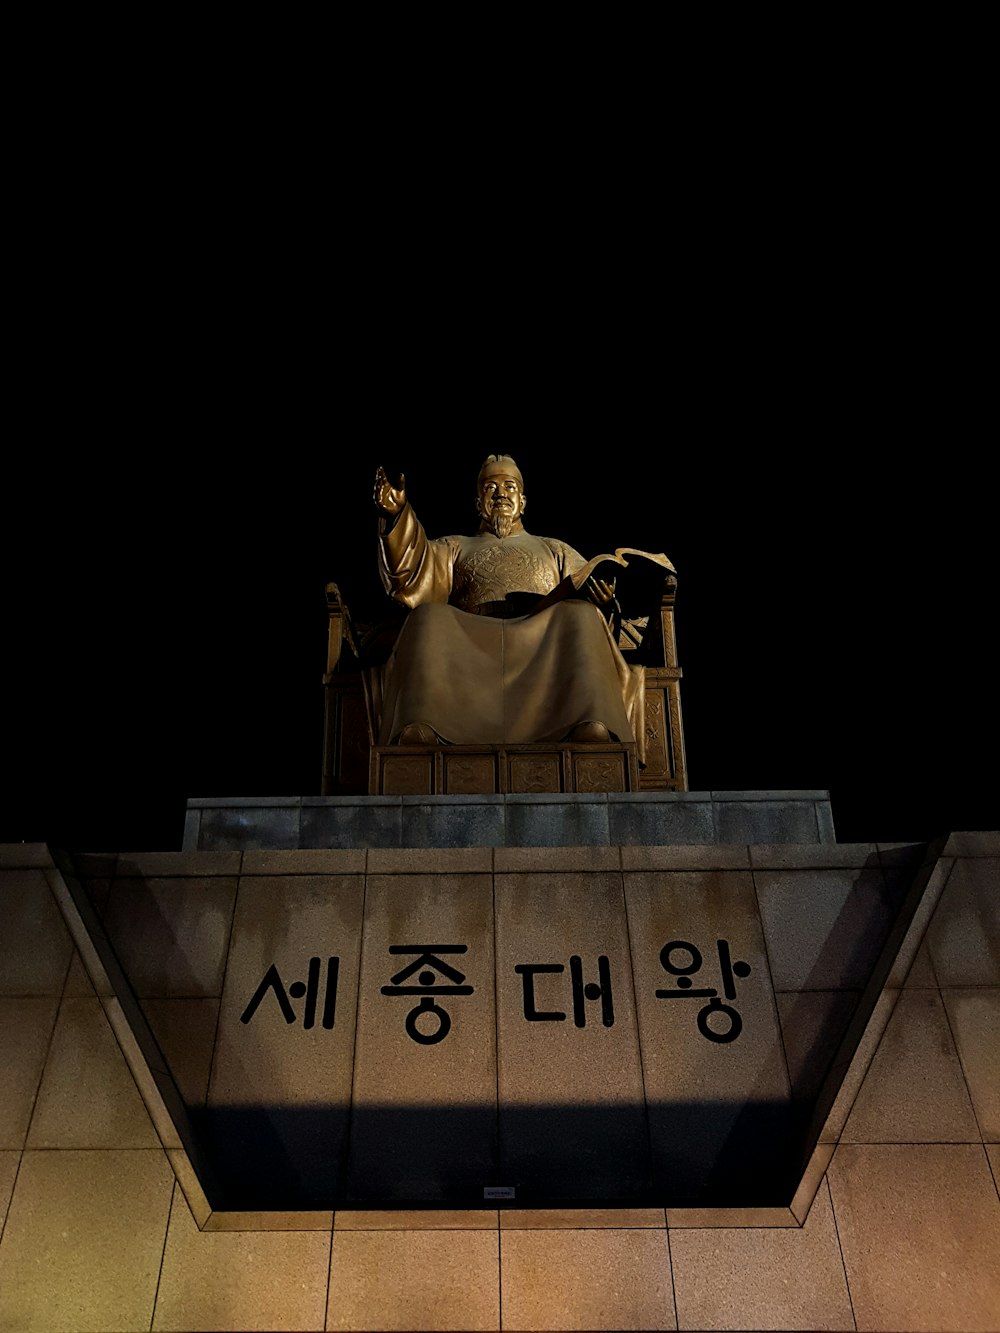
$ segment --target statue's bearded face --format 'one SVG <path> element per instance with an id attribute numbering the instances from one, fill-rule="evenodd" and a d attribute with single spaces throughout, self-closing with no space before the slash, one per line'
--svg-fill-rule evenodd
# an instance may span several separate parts
<path id="1" fill-rule="evenodd" d="M 480 488 L 477 507 L 484 522 L 498 537 L 505 537 L 510 533 L 524 511 L 525 498 L 517 478 L 496 474 L 483 479 Z"/>

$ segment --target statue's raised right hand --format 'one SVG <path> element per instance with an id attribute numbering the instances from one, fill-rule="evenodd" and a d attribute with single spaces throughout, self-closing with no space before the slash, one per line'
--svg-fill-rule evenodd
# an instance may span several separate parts
<path id="1" fill-rule="evenodd" d="M 383 467 L 379 466 L 375 477 L 374 500 L 377 507 L 386 515 L 395 516 L 402 510 L 406 502 L 405 489 L 405 475 L 400 474 L 397 486 L 393 487 L 389 481 Z"/>

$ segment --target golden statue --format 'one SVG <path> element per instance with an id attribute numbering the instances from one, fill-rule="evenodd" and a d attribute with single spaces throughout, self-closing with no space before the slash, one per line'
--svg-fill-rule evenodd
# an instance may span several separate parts
<path id="1" fill-rule="evenodd" d="M 563 541 L 531 535 L 522 524 L 526 501 L 521 471 L 511 456 L 493 454 L 482 464 L 477 481 L 478 531 L 473 535 L 429 539 L 406 497 L 404 477 L 393 486 L 380 466 L 373 495 L 379 514 L 379 570 L 387 593 L 410 610 L 383 675 L 379 744 L 511 744 L 556 741 L 638 741 L 641 763 L 643 668 L 628 666 L 617 643 L 620 624 L 614 577 L 598 577 L 628 563 L 622 552 L 588 561 Z M 665 556 L 627 552 L 655 564 L 660 582 L 673 567 Z"/>

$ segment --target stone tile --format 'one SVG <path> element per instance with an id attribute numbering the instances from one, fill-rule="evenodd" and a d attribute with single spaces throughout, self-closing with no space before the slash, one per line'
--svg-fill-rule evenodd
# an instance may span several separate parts
<path id="1" fill-rule="evenodd" d="M 63 998 L 93 998 L 96 993 L 78 952 L 74 952 L 64 986 L 63 993 Z"/>
<path id="2" fill-rule="evenodd" d="M 196 809 L 266 810 L 298 807 L 304 803 L 305 798 L 297 796 L 268 796 L 258 797 L 239 796 L 231 797 L 189 798 L 187 804 L 189 808 Z M 316 801 L 323 801 L 331 798 L 310 798 Z"/>
<path id="3" fill-rule="evenodd" d="M 730 790 L 712 789 L 710 794 L 713 801 L 733 801 L 747 803 L 761 803 L 770 804 L 786 802 L 803 802 L 814 803 L 829 800 L 829 791 L 822 789 L 793 790 L 789 789 L 759 790 L 750 789 L 738 790 Z"/>
<path id="4" fill-rule="evenodd" d="M 1000 988 L 947 990 L 942 993 L 946 1010 L 983 1140 L 994 1143 L 1000 1142 Z"/>
<path id="5" fill-rule="evenodd" d="M 89 881 L 85 884 L 72 877 L 65 877 L 59 869 L 45 871 L 49 887 L 75 944 L 74 961 L 82 964 L 96 993 L 108 996 L 114 992 L 95 942 L 95 936 L 103 934 L 103 912 L 102 897 L 105 904 L 111 884 L 104 881 Z M 72 961 L 65 980 L 69 986 L 73 967 Z M 102 894 L 101 885 L 106 885 Z M 80 984 L 75 978 L 73 984 Z"/>
<path id="6" fill-rule="evenodd" d="M 187 1106 L 202 1106 L 206 1100 L 221 1001 L 211 998 L 183 998 L 150 998 L 143 1002 L 143 1009 L 152 1032 L 165 1058 L 167 1066 Z"/>
<path id="7" fill-rule="evenodd" d="M 676 1329 L 669 1249 L 666 1230 L 504 1231 L 500 1238 L 503 1326 L 505 1330 L 644 1329 Z"/>
<path id="8" fill-rule="evenodd" d="M 754 871 L 754 876 L 775 991 L 864 989 L 887 934 L 891 918 L 880 869 L 841 868 L 826 870 L 784 871 Z"/>
<path id="9" fill-rule="evenodd" d="M 815 802 L 815 812 L 817 824 L 817 835 L 820 842 L 830 845 L 835 844 L 837 840 L 831 804 L 828 800 Z"/>
<path id="10" fill-rule="evenodd" d="M 74 852 L 70 859 L 77 875 L 82 880 L 108 880 L 115 875 L 119 856 L 117 852 L 99 853 L 84 853 Z"/>
<path id="11" fill-rule="evenodd" d="M 674 870 L 678 871 L 748 869 L 750 864 L 747 845 L 731 846 L 716 845 L 706 846 L 678 845 L 674 846 L 622 846 L 621 853 L 623 870 L 649 871 L 662 870 Z"/>
<path id="12" fill-rule="evenodd" d="M 201 846 L 200 836 L 201 816 L 201 809 L 188 809 L 185 813 L 184 827 L 182 841 L 182 849 L 185 853 L 200 850 Z"/>
<path id="13" fill-rule="evenodd" d="M 912 990 L 901 993 L 842 1134 L 842 1143 L 975 1142 L 980 1137 L 940 996 L 936 991 Z"/>
<path id="14" fill-rule="evenodd" d="M 0 870 L 48 867 L 54 865 L 47 845 L 43 843 L 0 843 Z"/>
<path id="15" fill-rule="evenodd" d="M 657 1185 L 669 1206 L 732 1206 L 788 1203 L 793 1186 L 782 1163 L 782 1146 L 788 1134 L 790 1090 L 752 879 L 747 871 L 628 873 L 624 877 L 635 982 L 645 1093 Z M 734 977 L 736 998 L 724 1000 L 718 940 L 724 934 L 733 965 L 747 965 L 748 975 Z M 677 974 L 668 973 L 660 955 L 673 942 L 668 958 L 674 968 L 702 963 L 692 974 L 694 996 L 676 984 Z M 707 1013 L 711 997 L 699 996 L 698 990 L 716 990 L 717 1000 L 735 1013 Z M 699 1029 L 699 1019 L 716 1036 L 708 1037 Z"/>
<path id="16" fill-rule="evenodd" d="M 666 1224 L 665 1210 L 660 1208 L 554 1209 L 541 1208 L 537 1209 L 506 1209 L 500 1212 L 499 1223 L 501 1229 L 537 1230 L 648 1229 L 663 1228 Z"/>
<path id="17" fill-rule="evenodd" d="M 897 980 L 898 974 L 893 970 L 887 980 L 887 985 L 908 989 L 921 988 L 937 988 L 937 982 L 934 972 L 926 939 L 920 945 L 908 970 Z"/>
<path id="18" fill-rule="evenodd" d="M 753 1228 L 795 1228 L 800 1224 L 788 1205 L 770 1207 L 714 1208 L 679 1207 L 665 1209 L 668 1229 Z"/>
<path id="19" fill-rule="evenodd" d="M 813 1149 L 790 1205 L 790 1210 L 800 1225 L 805 1223 L 820 1188 L 824 1184 L 826 1172 L 835 1150 L 835 1144 L 818 1142 Z"/>
<path id="20" fill-rule="evenodd" d="M 793 842 L 814 844 L 818 841 L 819 831 L 813 802 L 790 800 L 749 802 L 717 799 L 715 805 L 716 836 L 720 842 L 741 844 Z"/>
<path id="21" fill-rule="evenodd" d="M 879 844 L 877 848 L 878 860 L 881 866 L 888 896 L 894 910 L 898 911 L 915 880 L 922 875 L 926 877 L 932 867 L 938 868 L 941 884 L 947 875 L 940 873 L 950 871 L 951 859 L 934 858 L 928 863 L 928 844 L 891 845 Z"/>
<path id="22" fill-rule="evenodd" d="M 609 839 L 612 845 L 712 844 L 715 840 L 714 810 L 710 801 L 697 802 L 664 800 L 653 802 L 608 796 Z"/>
<path id="23" fill-rule="evenodd" d="M 105 919 L 106 931 L 137 996 L 220 996 L 237 885 L 235 877 L 196 878 L 119 879 L 114 882 Z"/>
<path id="24" fill-rule="evenodd" d="M 494 1184 L 515 1186 L 517 1201 L 525 1205 L 578 1200 L 594 1203 L 647 1196 L 652 1185 L 622 880 L 619 872 L 597 871 L 495 875 L 496 908 L 500 1172 Z M 601 957 L 606 958 L 610 984 L 599 990 Z M 518 974 L 517 968 L 538 965 L 560 970 Z M 558 1019 L 528 1019 L 531 1011 L 561 1015 Z M 580 967 L 580 981 L 574 985 L 572 967 Z"/>
<path id="25" fill-rule="evenodd" d="M 336 1230 L 333 1239 L 326 1327 L 331 1330 L 477 1330 L 497 1330 L 500 1326 L 498 1240 L 497 1232 L 470 1231 L 352 1232 Z"/>
<path id="26" fill-rule="evenodd" d="M 364 874 L 366 867 L 367 854 L 364 848 L 324 848 L 320 849 L 275 850 L 251 850 L 244 853 L 242 865 L 242 875 L 293 875 L 297 874 L 320 875 Z"/>
<path id="27" fill-rule="evenodd" d="M 505 838 L 505 811 L 502 800 L 493 797 L 457 804 L 454 797 L 447 803 L 419 803 L 403 796 L 401 835 L 401 846 L 408 848 L 454 848 L 503 846 Z"/>
<path id="28" fill-rule="evenodd" d="M 42 869 L 13 869 L 0 872 L 0 938 L 4 946 L 0 953 L 0 995 L 25 997 L 34 996 L 57 997 L 61 994 L 72 952 L 72 943 L 59 909 L 52 895 Z"/>
<path id="29" fill-rule="evenodd" d="M 457 1206 L 483 1200 L 483 1186 L 496 1184 L 496 1087 L 492 877 L 488 874 L 442 873 L 418 875 L 369 874 L 367 880 L 350 1136 L 349 1199 L 361 1203 L 440 1201 Z M 392 986 L 471 987 L 473 993 L 382 993 Z M 431 956 L 417 970 L 394 984 L 392 978 L 414 966 L 425 949 Z M 488 854 L 462 850 L 444 853 L 449 859 Z M 440 946 L 466 946 L 466 953 L 443 953 Z M 462 979 L 455 981 L 444 969 L 454 969 Z"/>
<path id="30" fill-rule="evenodd" d="M 984 1146 L 991 1169 L 994 1181 L 998 1194 L 998 1200 L 1000 1200 L 1000 1144 L 984 1144 Z"/>
<path id="31" fill-rule="evenodd" d="M 879 996 L 852 1055 L 846 1054 L 831 1067 L 831 1078 L 835 1075 L 839 1086 L 820 1133 L 820 1142 L 826 1144 L 838 1142 L 901 992 L 887 989 Z"/>
<path id="32" fill-rule="evenodd" d="M 575 800 L 563 797 L 554 801 L 539 801 L 536 797 L 527 802 L 508 797 L 506 808 L 506 842 L 508 846 L 555 846 L 610 845 L 608 800 L 589 796 Z"/>
<path id="33" fill-rule="evenodd" d="M 943 987 L 1000 985 L 1000 859 L 986 858 L 956 860 L 928 932 L 928 943 L 938 982 Z"/>
<path id="34" fill-rule="evenodd" d="M 0 999 L 0 1145 L 2 1149 L 20 1149 L 24 1143 L 46 1058 L 59 1004 L 58 1000 L 46 998 Z"/>
<path id="35" fill-rule="evenodd" d="M 94 908 L 99 918 L 103 919 L 112 880 L 112 878 L 84 878 L 80 880 L 87 898 Z"/>
<path id="36" fill-rule="evenodd" d="M 229 1329 L 260 1330 L 323 1330 L 331 1233 L 319 1231 L 199 1232 L 179 1191 L 174 1196 L 152 1326 L 154 1330 Z"/>
<path id="37" fill-rule="evenodd" d="M 185 1199 L 189 1210 L 199 1228 L 204 1228 L 212 1215 L 212 1209 L 188 1155 L 184 1149 L 166 1149 L 166 1155 L 175 1176 L 177 1184 Z"/>
<path id="38" fill-rule="evenodd" d="M 388 848 L 372 848 L 368 854 L 368 875 L 491 873 L 493 866 L 493 854 L 490 848 L 415 848 L 405 847 L 400 849 Z"/>
<path id="39" fill-rule="evenodd" d="M 670 1244 L 679 1327 L 693 1329 L 855 1329 L 828 1188 L 824 1181 L 804 1227 L 791 1229 L 671 1230 Z"/>
<path id="40" fill-rule="evenodd" d="M 836 1054 L 860 998 L 859 991 L 809 991 L 800 993 L 784 992 L 775 995 L 780 1020 L 787 1065 L 794 1097 L 799 1101 L 810 1101 L 816 1096 Z"/>
<path id="41" fill-rule="evenodd" d="M 102 1333 L 110 1329 L 145 1329 L 150 1326 L 174 1179 L 161 1149 L 150 1151 L 26 1151 L 23 1156 L 0 1250 L 0 1327 L 24 1333 L 52 1333 L 63 1329 L 75 1333 Z"/>
<path id="42" fill-rule="evenodd" d="M 1000 858 L 1000 831 L 981 831 L 979 832 L 957 832 L 951 833 L 941 855 L 960 857 L 977 857 Z"/>
<path id="43" fill-rule="evenodd" d="M 206 1231 L 322 1231 L 328 1236 L 333 1226 L 333 1211 L 310 1211 L 284 1212 L 277 1210 L 262 1211 L 244 1211 L 212 1212 L 202 1229 Z"/>
<path id="44" fill-rule="evenodd" d="M 218 851 L 275 848 L 297 848 L 300 844 L 300 810 L 297 803 L 293 806 L 244 806 L 240 808 L 205 808 L 200 811 L 199 847 Z"/>
<path id="45" fill-rule="evenodd" d="M 329 1206 L 331 1197 L 342 1186 L 351 1084 L 363 897 L 362 876 L 297 876 L 244 878 L 240 881 L 205 1120 L 207 1135 L 225 1185 L 227 1208 L 251 1209 L 267 1206 L 293 1210 Z M 246 1011 L 274 966 L 293 1021 L 283 1012 L 277 990 L 269 985 L 255 1011 Z M 313 1022 L 306 1027 L 310 974 L 313 978 Z M 247 1186 L 246 1160 L 256 1162 L 252 1189 Z"/>
<path id="46" fill-rule="evenodd" d="M 878 842 L 876 846 L 883 869 L 892 866 L 909 868 L 914 871 L 920 867 L 930 855 L 935 861 L 939 859 L 938 850 L 930 851 L 931 845 L 926 843 L 902 842 Z"/>
<path id="47" fill-rule="evenodd" d="M 981 1145 L 901 1145 L 841 1146 L 836 1153 L 828 1176 L 857 1327 L 868 1330 L 995 1330 L 1000 1306 L 1000 1207 Z"/>
<path id="48" fill-rule="evenodd" d="M 187 1126 L 190 1119 L 175 1087 L 157 1067 L 163 1062 L 142 1011 L 136 1010 L 135 1018 L 127 1019 L 121 1003 L 115 998 L 101 1000 L 106 1017 L 161 1144 L 168 1151 L 182 1148 L 178 1126 Z M 143 1047 L 138 1043 L 137 1032 L 143 1035 Z"/>
<path id="49" fill-rule="evenodd" d="M 620 852 L 617 846 L 583 846 L 579 847 L 497 847 L 494 853 L 494 869 L 496 873 L 521 872 L 618 871 L 620 867 Z"/>
<path id="50" fill-rule="evenodd" d="M 401 798 L 397 797 L 374 797 L 353 802 L 332 798 L 310 800 L 304 799 L 301 814 L 300 847 L 305 848 L 357 849 L 372 848 L 398 848 L 401 844 L 402 813 Z"/>
<path id="51" fill-rule="evenodd" d="M 751 866 L 755 869 L 830 869 L 840 867 L 857 869 L 878 864 L 877 850 L 873 843 L 843 844 L 831 845 L 827 843 L 780 843 L 749 846 Z"/>
<path id="52" fill-rule="evenodd" d="M 21 1151 L 14 1151 L 0 1150 L 0 1235 L 1 1237 L 21 1157 Z"/>
<path id="53" fill-rule="evenodd" d="M 170 877 L 194 878 L 201 879 L 212 876 L 237 876 L 241 871 L 241 852 L 235 851 L 206 850 L 193 853 L 183 852 L 158 852 L 122 853 L 118 858 L 115 874 L 119 878 L 156 879 Z"/>
<path id="54" fill-rule="evenodd" d="M 79 1148 L 134 1149 L 159 1147 L 158 1139 L 97 997 L 62 1001 L 26 1144 L 31 1148 Z"/>
<path id="55" fill-rule="evenodd" d="M 951 871 L 952 861 L 939 859 L 932 862 L 925 862 L 917 871 L 901 870 L 891 866 L 883 872 L 887 877 L 887 891 L 892 901 L 892 911 L 898 917 L 893 931 L 898 937 L 902 910 L 912 910 L 912 916 L 899 945 L 885 984 L 895 989 L 907 986 L 937 986 L 926 938 L 928 927 L 937 907 L 943 887 Z M 915 905 L 904 901 L 911 892 L 920 895 Z M 905 879 L 905 893 L 899 883 L 893 888 L 893 876 Z M 915 966 L 919 954 L 922 962 Z"/>
<path id="56" fill-rule="evenodd" d="M 416 1210 L 338 1210 L 334 1217 L 334 1230 L 342 1231 L 496 1230 L 498 1223 L 497 1209 L 455 1209 L 441 1208 Z"/>

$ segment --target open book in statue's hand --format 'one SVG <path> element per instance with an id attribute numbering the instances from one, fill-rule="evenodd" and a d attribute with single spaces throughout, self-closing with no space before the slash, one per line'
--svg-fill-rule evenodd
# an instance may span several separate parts
<path id="1" fill-rule="evenodd" d="M 639 616 L 651 614 L 657 605 L 665 576 L 676 571 L 669 559 L 662 553 L 651 553 L 632 548 L 625 547 L 595 557 L 567 576 L 549 593 L 540 599 L 531 609 L 534 614 L 567 598 L 587 596 L 587 583 L 594 577 L 606 581 L 615 581 L 615 594 L 625 616 Z"/>

